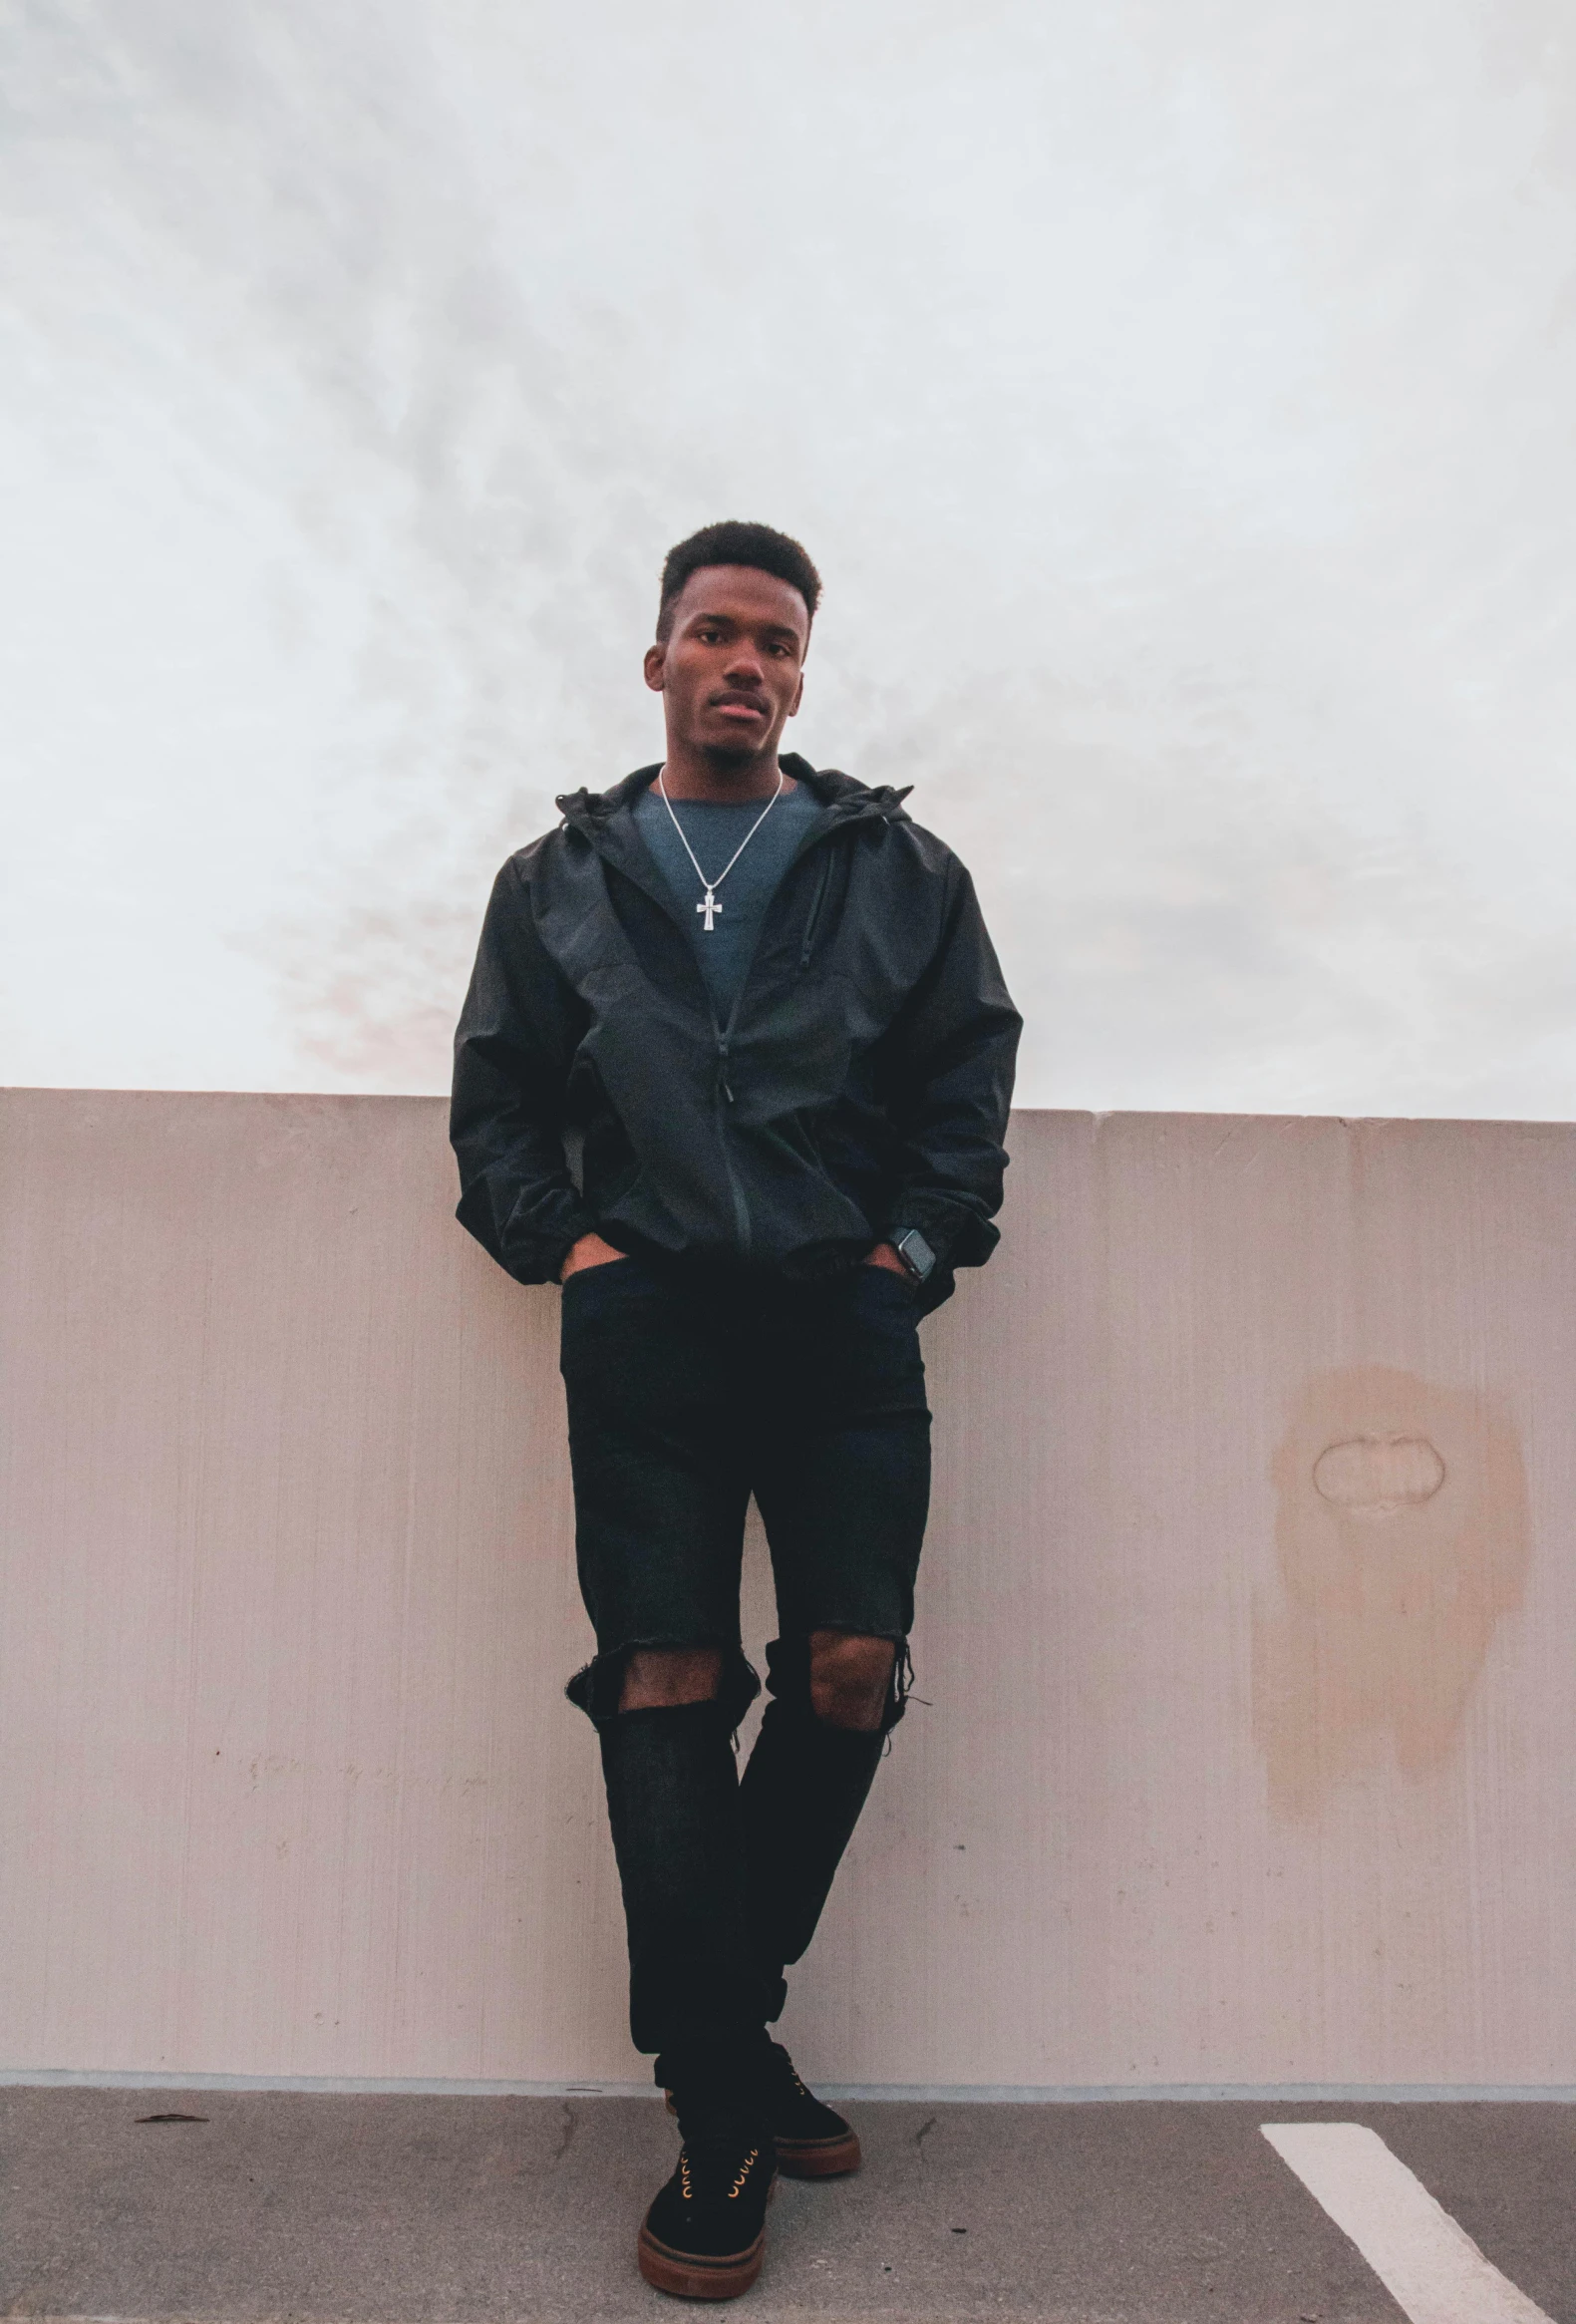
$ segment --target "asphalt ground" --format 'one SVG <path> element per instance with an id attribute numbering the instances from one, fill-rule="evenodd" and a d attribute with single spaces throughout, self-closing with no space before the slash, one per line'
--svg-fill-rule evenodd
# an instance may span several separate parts
<path id="1" fill-rule="evenodd" d="M 0 2090 L 0 2316 L 327 2324 L 527 2324 L 695 2313 L 645 2287 L 634 2270 L 634 2233 L 645 2204 L 676 2158 L 676 2129 L 658 2104 L 646 2100 L 8 2087 Z M 1277 2105 L 1260 2101 L 1046 2104 L 886 2101 L 848 2105 L 866 2152 L 863 2172 L 842 2182 L 782 2182 L 771 2213 L 767 2263 L 759 2285 L 732 2311 L 763 2324 L 1050 2319 L 1118 2324 L 1398 2324 L 1402 2311 L 1352 2244 L 1260 2135 L 1262 2122 L 1344 2121 L 1370 2125 L 1518 2289 L 1558 2324 L 1576 2323 L 1576 2107 L 1538 2103 Z M 156 2113 L 190 2113 L 202 2122 L 141 2123 Z"/>

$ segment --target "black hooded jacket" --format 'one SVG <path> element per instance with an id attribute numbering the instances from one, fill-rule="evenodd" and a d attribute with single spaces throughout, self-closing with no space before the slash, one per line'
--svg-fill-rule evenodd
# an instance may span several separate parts
<path id="1" fill-rule="evenodd" d="M 520 1282 L 552 1280 L 579 1235 L 710 1264 L 807 1277 L 852 1265 L 877 1241 L 916 1227 L 938 1255 L 922 1304 L 947 1297 L 954 1267 L 983 1264 L 995 1245 L 1019 1018 L 1007 993 L 967 872 L 946 846 L 907 818 L 899 793 L 785 757 L 782 764 L 827 811 L 806 835 L 769 903 L 756 952 L 726 1025 L 714 1014 L 691 940 L 628 810 L 660 770 L 649 766 L 601 796 L 582 791 L 558 801 L 564 824 L 508 859 L 495 881 L 458 1034 L 451 1133 L 461 1165 L 460 1221 Z"/>

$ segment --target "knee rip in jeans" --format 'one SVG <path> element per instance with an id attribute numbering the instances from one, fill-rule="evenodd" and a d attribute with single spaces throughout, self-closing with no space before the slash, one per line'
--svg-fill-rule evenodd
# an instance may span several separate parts
<path id="1" fill-rule="evenodd" d="M 807 1712 L 818 1725 L 847 1732 L 889 1733 L 904 1715 L 914 1676 L 907 1637 L 832 1632 L 857 1651 L 840 1658 L 824 1650 L 817 1656 L 809 1635 L 774 1640 L 767 1649 L 769 1691 L 779 1700 Z M 869 1703 L 873 1681 L 880 1681 L 880 1663 L 886 1663 L 882 1715 L 870 1725 L 836 1712 Z M 848 1683 L 839 1688 L 825 1666 L 841 1658 Z M 877 1659 L 862 1651 L 875 1645 L 885 1650 Z"/>
<path id="2" fill-rule="evenodd" d="M 643 1650 L 716 1653 L 721 1659 L 721 1671 L 712 1694 L 690 1700 L 716 1700 L 730 1730 L 736 1730 L 761 1688 L 760 1678 L 737 1645 L 651 1639 L 633 1641 L 598 1655 L 573 1676 L 565 1688 L 566 1697 L 600 1728 L 619 1716 L 627 1666 L 632 1655 Z"/>

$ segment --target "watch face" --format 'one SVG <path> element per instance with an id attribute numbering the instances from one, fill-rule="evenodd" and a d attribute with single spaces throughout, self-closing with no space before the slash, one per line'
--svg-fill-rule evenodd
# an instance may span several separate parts
<path id="1" fill-rule="evenodd" d="M 895 1247 L 915 1280 L 923 1282 L 934 1268 L 936 1255 L 917 1229 L 911 1229 L 897 1240 Z"/>

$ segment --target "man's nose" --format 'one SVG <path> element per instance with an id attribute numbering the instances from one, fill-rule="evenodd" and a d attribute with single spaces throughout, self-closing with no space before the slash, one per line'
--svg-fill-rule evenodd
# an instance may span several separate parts
<path id="1" fill-rule="evenodd" d="M 727 665 L 725 677 L 731 684 L 760 686 L 763 678 L 763 662 L 755 648 L 745 643 L 736 645 Z"/>

